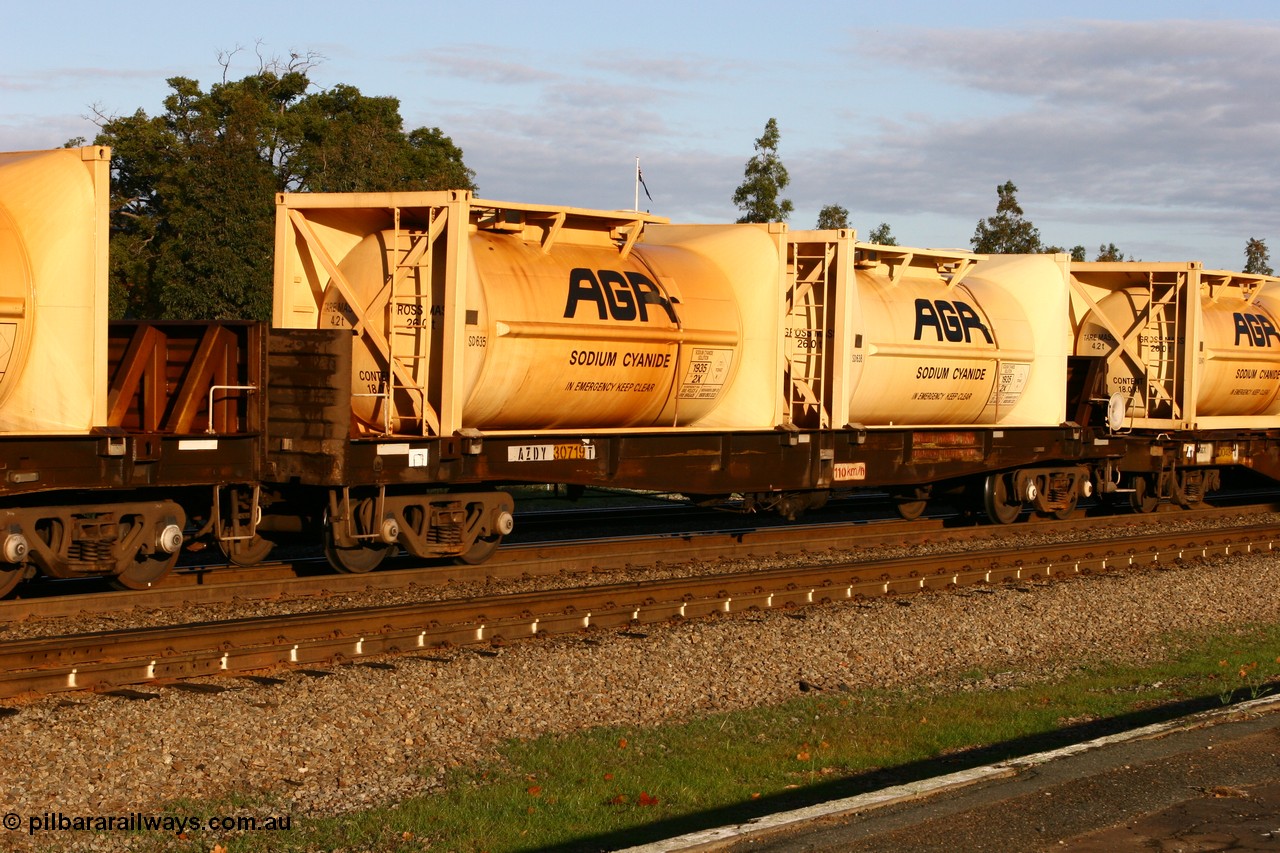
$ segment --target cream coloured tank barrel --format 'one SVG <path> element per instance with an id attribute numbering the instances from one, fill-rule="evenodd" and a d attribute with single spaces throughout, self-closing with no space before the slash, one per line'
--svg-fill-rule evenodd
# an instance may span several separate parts
<path id="1" fill-rule="evenodd" d="M 1247 300 L 1239 289 L 1222 289 L 1212 297 L 1206 292 L 1200 293 L 1200 325 L 1196 406 L 1197 416 L 1248 416 L 1280 413 L 1280 308 L 1274 299 L 1265 297 Z M 1104 313 L 1111 328 L 1131 335 L 1126 353 L 1110 330 L 1091 312 L 1085 318 L 1076 337 L 1076 355 L 1108 358 L 1105 395 L 1120 393 L 1141 403 L 1149 388 L 1159 388 L 1174 380 L 1184 383 L 1185 339 L 1170 317 L 1167 321 L 1159 310 L 1150 311 L 1148 291 L 1140 286 L 1119 289 L 1098 301 L 1097 311 Z M 1149 403 L 1157 412 L 1161 401 L 1153 398 Z"/>
<path id="2" fill-rule="evenodd" d="M 1001 282 L 985 279 L 978 270 L 957 282 L 930 269 L 889 275 L 882 268 L 857 272 L 857 305 L 854 313 L 849 418 L 865 425 L 1001 423 L 1018 405 L 1031 379 L 1037 349 L 1024 305 Z M 1021 276 L 1060 281 L 1060 275 L 1047 259 L 1039 266 L 1030 260 Z"/>
<path id="3" fill-rule="evenodd" d="M 0 199 L 0 270 L 4 271 L 0 279 L 0 405 L 13 387 L 24 363 L 30 338 L 30 325 L 28 321 L 33 291 L 31 266 L 25 244 L 14 217 Z"/>
<path id="4" fill-rule="evenodd" d="M 730 284 L 717 264 L 701 254 L 672 246 L 636 246 L 624 257 L 615 245 L 559 239 L 548 249 L 536 241 L 497 229 L 471 231 L 467 237 L 467 270 L 459 281 L 465 303 L 465 334 L 462 344 L 463 424 L 479 429 L 602 428 L 688 425 L 696 422 L 716 406 L 738 369 L 741 322 Z M 362 336 L 354 358 L 354 414 L 371 430 L 401 431 L 400 406 L 390 413 L 385 407 L 387 386 L 438 388 L 443 361 L 443 324 L 446 278 L 441 269 L 414 268 L 392 285 L 398 254 L 393 232 L 381 231 L 367 236 L 342 259 L 339 269 L 355 299 L 365 306 L 385 303 L 384 310 L 365 313 L 364 322 L 385 323 L 378 336 Z M 355 328 L 362 322 L 336 287 L 330 289 L 321 308 L 321 328 Z"/>
<path id="5" fill-rule="evenodd" d="M 99 146 L 0 154 L 0 433 L 77 433 L 106 422 L 106 351 L 108 196 L 110 149 Z"/>

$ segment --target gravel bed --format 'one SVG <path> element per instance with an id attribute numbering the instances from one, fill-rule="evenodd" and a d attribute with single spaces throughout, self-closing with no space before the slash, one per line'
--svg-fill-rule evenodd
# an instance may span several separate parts
<path id="1" fill-rule="evenodd" d="M 396 801 L 437 785 L 448 769 L 490 757 L 501 740 L 606 725 L 642 726 L 786 700 L 807 689 L 953 682 L 960 673 L 979 667 L 1002 673 L 997 685 L 1046 676 L 1047 660 L 1105 659 L 1136 662 L 1158 653 L 1151 638 L 1167 631 L 1280 620 L 1280 556 L 1253 555 L 1165 569 L 863 601 L 810 608 L 796 613 L 765 613 L 536 640 L 498 649 L 452 649 L 315 672 L 281 671 L 268 678 L 207 679 L 193 685 L 105 695 L 83 694 L 44 698 L 0 711 L 0 733 L 11 759 L 0 764 L 4 809 L 21 815 L 157 813 L 168 800 L 220 798 L 234 792 L 263 792 L 277 801 L 276 811 L 296 816 L 333 814 Z M 43 833 L 33 842 L 22 832 L 5 832 L 0 845 L 9 849 L 127 849 L 128 837 L 116 832 L 99 840 L 76 833 Z"/>
<path id="2" fill-rule="evenodd" d="M 933 544 L 819 552 L 783 556 L 710 562 L 696 561 L 511 579 L 418 586 L 396 589 L 184 606 L 179 614 L 174 608 L 135 610 L 0 623 L 0 642 L 70 634 L 164 626 L 180 622 L 185 624 L 290 613 L 297 613 L 484 596 L 569 587 L 631 583 L 647 580 L 707 575 L 795 565 L 903 558 L 958 550 L 951 531 L 942 530 Z M 1225 519 L 1199 520 L 1172 513 L 1118 519 L 1115 525 L 1148 533 L 1217 529 L 1236 524 L 1280 523 L 1280 513 Z M 1030 534 L 1015 527 L 987 527 L 991 538 L 971 544 L 974 550 L 1003 547 L 1032 546 L 1089 540 L 1101 535 L 1095 530 L 1068 530 Z"/>

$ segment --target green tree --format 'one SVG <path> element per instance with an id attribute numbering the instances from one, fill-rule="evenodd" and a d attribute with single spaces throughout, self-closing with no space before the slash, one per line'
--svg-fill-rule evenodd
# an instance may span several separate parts
<path id="1" fill-rule="evenodd" d="M 882 222 L 868 234 L 868 242 L 880 245 L 890 245 L 895 246 L 899 244 L 896 239 L 892 234 L 888 222 Z"/>
<path id="2" fill-rule="evenodd" d="M 1127 260 L 1124 255 L 1113 242 L 1105 245 L 1099 245 L 1098 253 L 1095 260 L 1101 262 L 1118 262 Z"/>
<path id="3" fill-rule="evenodd" d="M 1082 262 L 1087 261 L 1087 249 L 1082 245 L 1077 244 L 1069 250 L 1064 247 L 1055 245 L 1045 246 L 1041 247 L 1041 252 L 1046 254 L 1067 253 L 1071 256 L 1071 261 Z"/>
<path id="4" fill-rule="evenodd" d="M 255 73 L 233 82 L 225 79 L 204 91 L 195 79 L 171 77 L 162 115 L 148 116 L 142 109 L 129 116 L 103 117 L 95 143 L 113 147 L 111 309 L 113 316 L 230 319 L 270 318 L 275 193 L 282 191 L 355 191 L 474 188 L 474 173 L 463 165 L 462 152 L 436 127 L 404 132 L 396 98 L 364 96 L 350 85 L 308 95 L 310 59 L 294 56 L 288 64 L 266 63 Z"/>
<path id="5" fill-rule="evenodd" d="M 1011 180 L 997 187 L 998 201 L 995 215 L 981 220 L 977 224 L 971 243 L 975 253 L 1002 253 L 1029 254 L 1042 252 L 1042 245 L 1039 230 L 1029 221 L 1025 219 L 1023 211 L 1016 199 L 1017 188 Z"/>
<path id="6" fill-rule="evenodd" d="M 1245 250 L 1246 262 L 1242 272 L 1254 274 L 1273 275 L 1273 270 L 1269 263 L 1269 250 L 1264 240 L 1257 238 L 1248 238 Z"/>
<path id="7" fill-rule="evenodd" d="M 764 134 L 754 142 L 756 154 L 746 163 L 743 182 L 735 191 L 731 200 L 744 214 L 736 221 L 743 223 L 785 222 L 794 208 L 790 199 L 779 199 L 780 194 L 789 185 L 789 176 L 777 153 L 780 136 L 776 119 L 771 117 L 766 124 Z"/>
<path id="8" fill-rule="evenodd" d="M 380 190 L 474 189 L 474 173 L 463 165 L 462 152 L 439 128 L 419 128 L 405 134 L 399 112 L 399 101 L 392 97 L 363 96 L 357 88 L 340 84 L 332 89 L 302 98 L 291 110 L 299 128 L 297 146 L 286 164 L 292 173 L 280 176 L 291 184 L 313 191 L 338 192 L 360 192 L 375 187 Z"/>
<path id="9" fill-rule="evenodd" d="M 830 204 L 823 207 L 819 212 L 816 226 L 817 230 L 849 229 L 849 211 L 839 204 Z"/>

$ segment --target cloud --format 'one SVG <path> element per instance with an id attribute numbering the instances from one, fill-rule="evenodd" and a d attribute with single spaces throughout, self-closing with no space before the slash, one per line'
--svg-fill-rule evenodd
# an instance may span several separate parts
<path id="1" fill-rule="evenodd" d="M 0 151 L 35 150 L 60 147 L 69 140 L 79 136 L 91 142 L 98 130 L 97 126 L 82 116 L 60 115 L 20 116 L 8 115 L 4 123 L 0 123 Z"/>
<path id="2" fill-rule="evenodd" d="M 1246 236 L 1280 235 L 1280 214 L 1273 205 L 1280 183 L 1276 143 L 1280 110 L 1269 97 L 1280 74 L 1280 25 L 1268 21 L 1059 21 L 1010 29 L 854 29 L 837 68 L 825 47 L 815 65 L 769 69 L 768 82 L 757 67 L 704 54 L 582 53 L 551 64 L 522 49 L 458 46 L 414 57 L 435 75 L 457 81 L 421 105 L 427 124 L 443 126 L 463 149 L 485 196 L 609 209 L 631 205 L 633 157 L 642 155 L 655 211 L 679 220 L 726 221 L 739 215 L 730 200 L 759 127 L 747 110 L 780 117 L 796 227 L 810 227 L 823 203 L 844 204 L 864 228 L 881 221 L 930 222 L 931 232 L 899 238 L 934 245 L 965 246 L 977 220 L 994 212 L 996 185 L 1013 179 L 1023 205 L 1047 241 L 1070 245 L 1113 241 L 1140 257 L 1237 256 Z M 790 88 L 784 101 L 765 85 L 783 79 L 844 81 Z M 739 146 L 725 136 L 726 128 L 743 133 Z"/>
<path id="3" fill-rule="evenodd" d="M 868 42 L 865 48 L 892 62 L 935 69 L 967 88 L 1031 98 L 1059 104 L 1106 105 L 1142 111 L 1200 109 L 1239 100 L 1262 104 L 1268 100 L 1267 89 L 1257 84 L 1272 82 L 1271 74 L 1280 60 L 1280 26 L 1270 22 L 1216 21 L 1095 21 L 1029 30 L 925 31 L 913 39 Z"/>
<path id="4" fill-rule="evenodd" d="M 1274 198 L 1280 195 L 1280 162 L 1276 157 L 1280 110 L 1271 94 L 1280 75 L 1280 25 L 1237 21 L 1100 21 L 1024 30 L 904 30 L 887 39 L 883 31 L 859 43 L 857 54 L 924 78 L 939 103 L 979 103 L 968 115 L 939 110 L 939 116 L 894 114 L 849 131 L 836 147 L 806 151 L 792 170 L 796 194 L 843 186 L 856 193 L 858 207 L 887 213 L 960 215 L 971 222 L 994 211 L 995 186 L 1010 178 L 1019 186 L 1021 203 L 1038 226 L 1045 212 L 1056 221 L 1055 230 L 1141 223 L 1183 228 L 1198 222 L 1203 229 L 1240 234 L 1280 230 Z"/>
<path id="5" fill-rule="evenodd" d="M 0 74 L 0 91 L 15 93 L 35 93 L 59 89 L 80 88 L 111 79 L 123 81 L 152 81 L 163 75 L 155 69 L 131 69 L 88 67 L 64 67 L 43 70 L 30 74 Z"/>
<path id="6" fill-rule="evenodd" d="M 534 86 L 563 79 L 559 73 L 545 70 L 532 63 L 496 59 L 495 56 L 516 56 L 520 55 L 507 48 L 477 45 L 461 45 L 439 48 L 411 57 L 411 61 L 419 62 L 445 77 L 479 83 L 502 86 Z"/>
<path id="7" fill-rule="evenodd" d="M 698 85 L 736 79 L 750 66 L 745 63 L 686 54 L 676 55 L 656 56 L 651 52 L 610 52 L 587 57 L 583 63 L 584 67 L 636 80 L 651 86 L 655 81 L 685 86 Z"/>

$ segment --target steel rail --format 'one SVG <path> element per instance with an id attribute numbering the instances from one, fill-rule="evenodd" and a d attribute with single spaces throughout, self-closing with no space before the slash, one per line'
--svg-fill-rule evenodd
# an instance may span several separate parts
<path id="1" fill-rule="evenodd" d="M 1258 526 L 1236 530 L 1126 537 L 1111 543 L 1074 543 L 890 560 L 775 569 L 419 603 L 261 617 L 136 630 L 121 630 L 0 643 L 0 699 L 24 694 L 156 684 L 193 677 L 245 673 L 291 665 L 332 664 L 458 645 L 505 642 L 590 629 L 621 629 L 675 619 L 766 610 L 984 584 L 1058 578 L 1131 567 L 1157 565 L 1221 555 L 1274 551 L 1280 541 L 1280 527 Z"/>
<path id="2" fill-rule="evenodd" d="M 1141 530 L 1164 520 L 1209 520 L 1275 511 L 1275 504 L 1257 505 L 1140 515 L 1081 517 L 1064 521 L 1032 519 L 1006 528 L 986 525 L 947 527 L 942 519 L 829 523 L 621 537 L 503 546 L 490 561 L 478 566 L 406 564 L 407 560 L 389 561 L 389 566 L 367 574 L 314 574 L 314 565 L 301 561 L 248 568 L 220 566 L 179 571 L 154 589 L 137 591 L 100 591 L 0 600 L 0 624 L 32 619 L 113 613 L 134 608 L 151 609 L 296 596 L 333 595 L 558 574 L 614 570 L 647 565 L 779 556 L 838 549 L 873 551 L 914 544 L 927 535 L 973 546 L 998 543 L 1010 533 L 1033 535 L 1083 530 L 1103 537 L 1116 528 L 1125 531 Z"/>

